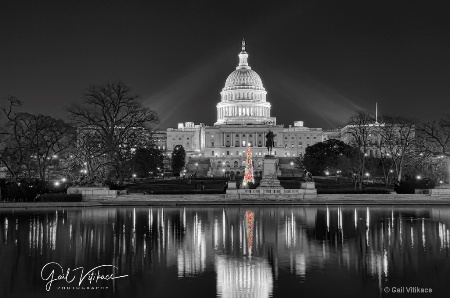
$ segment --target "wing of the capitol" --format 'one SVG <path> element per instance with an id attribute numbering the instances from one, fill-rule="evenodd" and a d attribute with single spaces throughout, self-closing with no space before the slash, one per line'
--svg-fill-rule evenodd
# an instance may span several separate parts
<path id="1" fill-rule="evenodd" d="M 339 131 L 326 132 L 319 128 L 311 128 L 304 126 L 304 121 L 296 121 L 288 127 L 277 123 L 276 117 L 271 116 L 271 104 L 268 100 L 268 94 L 259 75 L 251 68 L 248 62 L 249 55 L 246 50 L 245 42 L 243 39 L 241 51 L 238 55 L 239 63 L 235 70 L 226 78 L 225 85 L 220 93 L 220 101 L 217 105 L 217 120 L 213 125 L 197 124 L 193 122 L 179 123 L 177 128 L 168 128 L 166 134 L 166 145 L 161 144 L 164 139 L 163 132 L 158 133 L 157 141 L 159 149 L 166 149 L 170 156 L 176 145 L 182 145 L 186 150 L 189 160 L 186 166 L 187 171 L 196 171 L 199 176 L 221 176 L 232 173 L 239 174 L 243 172 L 245 167 L 245 149 L 249 145 L 252 149 L 254 166 L 256 176 L 261 175 L 264 156 L 267 152 L 266 145 L 266 135 L 270 129 L 275 135 L 273 153 L 278 159 L 282 176 L 284 171 L 290 176 L 291 162 L 295 157 L 304 154 L 306 147 L 333 137 L 339 138 Z"/>

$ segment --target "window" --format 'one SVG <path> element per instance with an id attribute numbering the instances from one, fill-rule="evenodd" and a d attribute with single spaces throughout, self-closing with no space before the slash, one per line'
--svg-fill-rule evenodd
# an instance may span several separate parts
<path id="1" fill-rule="evenodd" d="M 239 137 L 238 133 L 237 135 L 236 133 L 236 137 Z"/>
<path id="2" fill-rule="evenodd" d="M 251 133 L 249 136 L 250 137 L 252 137 Z"/>
<path id="3" fill-rule="evenodd" d="M 186 139 L 189 140 L 189 137 Z"/>
<path id="4" fill-rule="evenodd" d="M 245 137 L 245 134 L 241 135 L 244 137 Z"/>
<path id="5" fill-rule="evenodd" d="M 287 148 L 287 144 L 286 143 L 284 147 Z"/>
<path id="6" fill-rule="evenodd" d="M 214 142 L 211 142 L 211 146 L 214 147 Z"/>
<path id="7" fill-rule="evenodd" d="M 316 137 L 313 138 L 316 139 Z"/>
<path id="8" fill-rule="evenodd" d="M 230 135 L 227 135 L 227 137 L 230 137 Z"/>
<path id="9" fill-rule="evenodd" d="M 212 151 L 211 156 L 214 156 L 214 151 Z"/>
<path id="10" fill-rule="evenodd" d="M 302 144 L 302 142 L 299 142 L 300 147 Z"/>
<path id="11" fill-rule="evenodd" d="M 294 148 L 294 144 L 291 144 L 291 148 Z"/>
<path id="12" fill-rule="evenodd" d="M 239 155 L 239 151 L 236 151 L 236 155 L 238 156 Z"/>
<path id="13" fill-rule="evenodd" d="M 246 145 L 245 146 L 246 142 L 245 140 L 243 141 L 242 142 L 242 146 L 245 147 Z"/>
<path id="14" fill-rule="evenodd" d="M 181 138 L 178 139 L 181 140 Z"/>
<path id="15" fill-rule="evenodd" d="M 294 139 L 294 137 L 291 137 L 291 139 Z"/>
<path id="16" fill-rule="evenodd" d="M 309 137 L 306 138 L 309 139 Z"/>
<path id="17" fill-rule="evenodd" d="M 227 155 L 230 155 L 230 153 L 231 152 L 227 151 Z"/>

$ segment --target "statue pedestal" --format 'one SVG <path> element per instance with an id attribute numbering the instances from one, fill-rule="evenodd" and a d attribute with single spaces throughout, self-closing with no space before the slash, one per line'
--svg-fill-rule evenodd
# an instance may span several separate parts
<path id="1" fill-rule="evenodd" d="M 301 184 L 300 188 L 303 189 L 315 189 L 313 190 L 317 189 L 315 187 L 315 182 L 301 182 Z"/>
<path id="2" fill-rule="evenodd" d="M 236 182 L 237 181 L 228 181 L 228 185 L 227 190 L 229 189 L 230 190 L 235 190 L 237 189 Z"/>
<path id="3" fill-rule="evenodd" d="M 301 182 L 300 189 L 300 191 L 303 195 L 303 199 L 313 199 L 317 198 L 317 191 L 315 186 L 315 182 L 309 181 L 305 182 Z"/>
<path id="4" fill-rule="evenodd" d="M 266 188 L 279 189 L 283 189 L 277 177 L 277 159 L 275 156 L 271 155 L 266 155 L 263 162 L 263 168 L 262 179 L 258 188 Z"/>

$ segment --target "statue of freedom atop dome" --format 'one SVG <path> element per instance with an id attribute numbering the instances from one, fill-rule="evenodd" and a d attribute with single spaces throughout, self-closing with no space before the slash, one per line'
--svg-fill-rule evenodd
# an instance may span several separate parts
<path id="1" fill-rule="evenodd" d="M 274 145 L 274 139 L 275 135 L 272 131 L 268 130 L 270 131 L 266 134 L 266 146 L 268 151 L 268 155 L 272 155 L 272 149 Z"/>

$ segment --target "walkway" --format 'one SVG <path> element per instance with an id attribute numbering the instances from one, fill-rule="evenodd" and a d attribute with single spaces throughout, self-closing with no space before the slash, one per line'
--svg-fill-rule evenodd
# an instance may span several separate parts
<path id="1" fill-rule="evenodd" d="M 450 197 L 432 197 L 428 195 L 422 195 L 418 194 L 414 195 L 382 194 L 360 194 L 356 195 L 330 194 L 318 195 L 317 199 L 295 200 L 266 200 L 262 201 L 248 200 L 226 200 L 222 194 L 218 195 L 203 195 L 199 194 L 191 195 L 153 195 L 132 194 L 128 195 L 123 195 L 113 199 L 81 202 L 62 202 L 28 203 L 0 202 L 0 208 L 27 208 L 40 209 L 60 207 L 90 207 L 113 206 L 166 206 L 189 205 L 446 205 L 450 206 Z"/>

